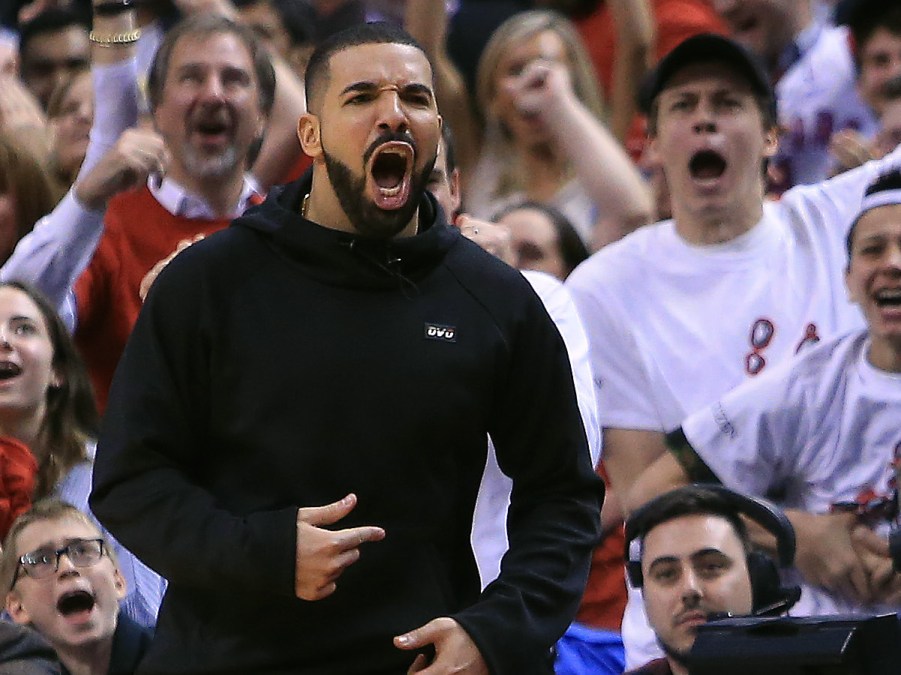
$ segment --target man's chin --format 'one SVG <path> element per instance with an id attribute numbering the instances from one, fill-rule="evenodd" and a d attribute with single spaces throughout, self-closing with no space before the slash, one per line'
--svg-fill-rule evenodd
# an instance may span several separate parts
<path id="1" fill-rule="evenodd" d="M 690 658 L 691 645 L 684 649 L 679 649 L 662 640 L 658 636 L 658 643 L 661 647 L 668 658 L 678 663 L 687 668 Z"/>
<path id="2" fill-rule="evenodd" d="M 230 147 L 223 151 L 212 154 L 196 151 L 192 148 L 186 151 L 183 160 L 187 173 L 196 178 L 204 179 L 226 177 L 236 170 L 238 160 L 236 148 Z"/>

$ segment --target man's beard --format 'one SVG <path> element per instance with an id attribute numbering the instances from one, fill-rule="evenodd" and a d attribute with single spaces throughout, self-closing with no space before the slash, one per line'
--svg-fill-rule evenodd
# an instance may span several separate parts
<path id="1" fill-rule="evenodd" d="M 202 153 L 187 143 L 183 147 L 183 161 L 188 174 L 193 177 L 201 179 L 225 177 L 235 170 L 238 163 L 238 153 L 236 148 L 232 143 L 222 151 L 213 155 Z"/>
<path id="2" fill-rule="evenodd" d="M 687 669 L 690 661 L 690 650 L 679 650 L 658 637 L 658 643 L 663 650 L 666 656 L 675 661 Z"/>
<path id="3" fill-rule="evenodd" d="M 399 233 L 410 223 L 420 204 L 427 180 L 435 163 L 437 156 L 431 158 L 420 173 L 413 172 L 408 201 L 400 208 L 393 210 L 382 210 L 366 198 L 366 174 L 356 178 L 348 166 L 322 149 L 329 180 L 345 214 L 356 231 L 366 237 L 388 239 Z M 372 155 L 368 150 L 366 157 Z M 375 145 L 382 144 L 377 141 Z"/>

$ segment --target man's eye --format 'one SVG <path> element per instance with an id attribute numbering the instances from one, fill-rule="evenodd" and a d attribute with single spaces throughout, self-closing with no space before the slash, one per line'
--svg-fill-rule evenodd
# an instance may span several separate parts
<path id="1" fill-rule="evenodd" d="M 652 576 L 657 583 L 666 584 L 674 582 L 677 578 L 677 573 L 676 569 L 667 568 L 663 569 L 660 569 L 654 572 Z"/>

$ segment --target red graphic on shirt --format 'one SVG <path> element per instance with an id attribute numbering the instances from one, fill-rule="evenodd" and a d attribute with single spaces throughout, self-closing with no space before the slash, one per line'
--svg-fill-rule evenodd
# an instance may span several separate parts
<path id="1" fill-rule="evenodd" d="M 751 350 L 745 357 L 745 369 L 747 374 L 753 376 L 758 374 L 766 367 L 766 360 L 762 352 L 769 346 L 775 333 L 775 326 L 771 320 L 764 318 L 759 318 L 753 324 L 750 331 L 749 339 Z"/>
<path id="2" fill-rule="evenodd" d="M 794 350 L 796 354 L 802 350 L 802 349 L 812 345 L 818 343 L 821 339 L 817 331 L 817 327 L 815 323 L 809 323 L 806 327 L 804 335 Z"/>

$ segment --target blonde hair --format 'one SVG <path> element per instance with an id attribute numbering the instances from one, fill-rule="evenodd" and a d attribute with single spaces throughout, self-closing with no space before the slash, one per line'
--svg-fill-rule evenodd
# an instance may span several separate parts
<path id="1" fill-rule="evenodd" d="M 4 132 L 0 136 L 0 195 L 11 195 L 16 207 L 16 228 L 14 246 L 23 237 L 31 231 L 37 220 L 51 212 L 57 203 L 57 197 L 50 174 L 44 163 L 44 159 L 35 156 L 28 145 Z M 0 251 L 0 264 L 6 261 L 12 251 Z"/>
<path id="2" fill-rule="evenodd" d="M 511 157 L 513 152 L 512 140 L 508 131 L 492 111 L 492 104 L 497 94 L 498 73 L 500 62 L 511 47 L 545 31 L 553 32 L 561 39 L 569 64 L 571 84 L 576 97 L 599 121 L 603 122 L 604 116 L 603 98 L 598 83 L 597 75 L 580 36 L 571 22 L 560 13 L 550 10 L 530 10 L 515 14 L 500 25 L 491 36 L 480 57 L 476 73 L 476 100 L 485 130 L 485 152 L 500 157 Z M 502 195 L 522 188 L 522 180 L 516 174 L 516 167 L 508 162 L 504 162 L 505 169 L 500 181 L 498 191 Z"/>
<path id="3" fill-rule="evenodd" d="M 23 554 L 17 553 L 17 540 L 20 534 L 30 525 L 40 522 L 70 520 L 86 525 L 97 533 L 97 537 L 103 539 L 104 550 L 111 560 L 114 566 L 118 569 L 118 560 L 114 551 L 98 526 L 90 517 L 71 504 L 56 498 L 47 498 L 34 503 L 30 509 L 18 517 L 13 523 L 3 542 L 2 555 L 0 559 L 0 587 L 6 592 L 10 592 L 19 559 Z"/>

